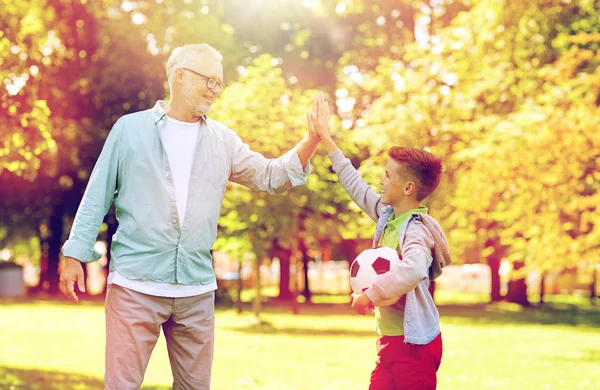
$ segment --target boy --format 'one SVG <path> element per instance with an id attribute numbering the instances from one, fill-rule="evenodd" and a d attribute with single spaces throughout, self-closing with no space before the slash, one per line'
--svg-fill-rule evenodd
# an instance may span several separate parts
<path id="1" fill-rule="evenodd" d="M 438 223 L 427 214 L 427 208 L 418 204 L 438 187 L 442 170 L 441 160 L 423 149 L 396 147 L 390 148 L 385 175 L 381 182 L 382 190 L 380 196 L 361 179 L 360 175 L 338 148 L 328 132 L 327 125 L 330 109 L 320 93 L 315 102 L 314 113 L 308 115 L 308 127 L 316 130 L 326 148 L 341 183 L 352 198 L 377 224 L 373 246 L 388 246 L 399 251 L 403 261 L 361 294 L 353 294 L 352 308 L 359 314 L 375 313 L 376 329 L 380 336 L 377 342 L 378 361 L 371 375 L 370 390 L 436 389 L 436 373 L 441 361 L 442 345 L 438 311 L 428 290 L 429 281 L 440 275 L 443 267 L 451 262 L 444 233 Z M 386 307 L 378 307 L 379 302 L 393 298 L 400 298 L 397 303 Z"/>

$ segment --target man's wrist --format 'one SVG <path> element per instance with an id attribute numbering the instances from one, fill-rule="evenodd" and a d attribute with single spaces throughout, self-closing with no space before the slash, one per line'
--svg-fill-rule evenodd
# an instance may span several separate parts
<path id="1" fill-rule="evenodd" d="M 304 143 L 309 146 L 315 148 L 317 147 L 321 139 L 308 136 L 305 136 L 305 137 L 303 140 Z"/>

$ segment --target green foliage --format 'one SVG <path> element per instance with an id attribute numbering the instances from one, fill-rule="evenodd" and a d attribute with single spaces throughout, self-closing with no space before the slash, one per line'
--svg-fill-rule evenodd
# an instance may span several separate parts
<path id="1" fill-rule="evenodd" d="M 0 76 L 6 93 L 0 94 L 0 223 L 2 244 L 36 234 L 55 207 L 71 220 L 99 150 L 115 119 L 125 113 L 149 108 L 165 91 L 164 61 L 173 47 L 190 42 L 209 42 L 223 53 L 228 88 L 213 109 L 213 115 L 237 132 L 253 149 L 274 158 L 290 150 L 306 133 L 305 113 L 309 111 L 317 89 L 325 91 L 334 111 L 331 130 L 343 150 L 371 185 L 377 188 L 390 145 L 422 146 L 445 158 L 446 173 L 440 188 L 427 202 L 449 234 L 455 260 L 460 262 L 471 247 L 480 249 L 483 259 L 500 255 L 544 270 L 575 266 L 579 261 L 598 262 L 599 146 L 595 136 L 600 120 L 600 6 L 598 0 L 535 0 L 526 2 L 485 0 L 424 3 L 420 1 L 275 2 L 265 9 L 265 0 L 191 2 L 186 0 L 121 2 L 0 0 Z M 273 239 L 292 249 L 300 236 L 313 248 L 345 239 L 370 237 L 373 225 L 348 198 L 333 173 L 323 149 L 312 160 L 308 184 L 276 197 L 230 185 L 224 204 L 217 247 L 234 254 L 267 255 Z"/>
<path id="2" fill-rule="evenodd" d="M 329 168 L 328 158 L 322 154 L 314 157 L 311 164 L 312 172 L 308 178 L 306 186 L 294 188 L 282 195 L 275 196 L 247 189 L 238 185 L 230 184 L 223 205 L 223 216 L 220 220 L 221 234 L 216 247 L 243 252 L 251 247 L 254 254 L 259 257 L 268 255 L 274 239 L 278 240 L 280 245 L 292 249 L 299 234 L 303 235 L 309 245 L 317 247 L 327 242 L 338 242 L 341 238 L 341 233 L 350 230 L 344 222 L 350 220 L 345 207 L 349 200 L 339 186 L 333 188 L 328 184 L 335 180 Z M 244 70 L 238 81 L 230 85 L 219 101 L 213 112 L 213 117 L 229 126 L 254 150 L 270 158 L 276 158 L 292 149 L 307 134 L 306 113 L 311 111 L 316 91 L 292 89 L 284 79 L 275 59 L 267 54 L 256 59 L 252 65 Z"/>
<path id="3" fill-rule="evenodd" d="M 456 261 L 468 261 L 462 256 L 470 247 L 480 248 L 483 258 L 503 253 L 510 260 L 521 261 L 540 269 L 558 269 L 575 266 L 583 259 L 598 261 L 597 249 L 591 244 L 598 237 L 595 218 L 598 182 L 591 167 L 596 165 L 598 145 L 593 134 L 599 119 L 597 104 L 598 100 L 597 52 L 593 51 L 597 36 L 589 33 L 599 26 L 588 25 L 584 33 L 576 30 L 577 23 L 573 14 L 577 10 L 593 22 L 599 13 L 582 2 L 579 6 L 556 2 L 547 10 L 548 2 L 531 2 L 523 3 L 482 1 L 454 17 L 449 26 L 441 28 L 430 45 L 415 43 L 408 45 L 402 57 L 391 55 L 379 59 L 377 68 L 364 77 L 364 86 L 380 97 L 372 103 L 354 132 L 354 141 L 369 152 L 363 164 L 372 179 L 370 166 L 382 164 L 387 147 L 394 144 L 424 147 L 445 158 L 445 179 L 437 193 L 429 201 L 433 212 L 448 230 Z"/>

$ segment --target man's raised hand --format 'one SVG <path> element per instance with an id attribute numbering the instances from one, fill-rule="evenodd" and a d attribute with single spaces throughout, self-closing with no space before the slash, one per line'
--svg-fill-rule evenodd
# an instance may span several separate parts
<path id="1" fill-rule="evenodd" d="M 313 112 L 308 115 L 308 121 L 309 131 L 313 130 L 317 133 L 329 153 L 331 153 L 338 149 L 338 148 L 328 131 L 328 124 L 330 112 L 329 111 L 329 106 L 324 97 L 323 93 L 319 92 L 316 97 L 313 106 Z"/>

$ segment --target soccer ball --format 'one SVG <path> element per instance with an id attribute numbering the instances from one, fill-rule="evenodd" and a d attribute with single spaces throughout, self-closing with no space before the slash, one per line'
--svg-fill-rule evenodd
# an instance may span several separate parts
<path id="1" fill-rule="evenodd" d="M 370 287 L 375 282 L 379 275 L 389 272 L 391 268 L 401 262 L 401 256 L 397 251 L 389 247 L 382 246 L 375 248 L 367 249 L 360 253 L 353 262 L 350 268 L 350 284 L 354 293 L 359 294 Z M 391 299 L 381 303 L 377 306 L 388 306 L 394 304 L 399 299 Z"/>

